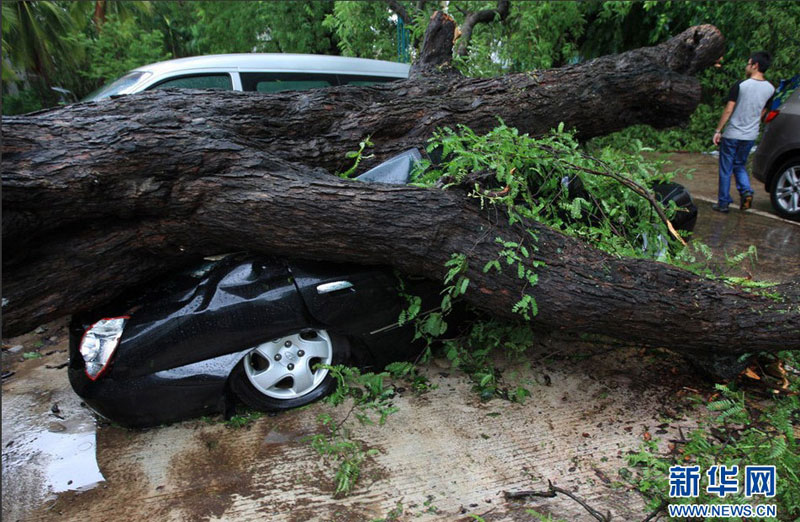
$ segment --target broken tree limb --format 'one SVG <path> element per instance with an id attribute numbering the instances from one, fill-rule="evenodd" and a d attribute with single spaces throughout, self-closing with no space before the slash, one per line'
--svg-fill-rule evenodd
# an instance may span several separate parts
<path id="1" fill-rule="evenodd" d="M 504 495 L 506 499 L 521 499 L 530 497 L 554 498 L 559 494 L 565 495 L 579 504 L 594 518 L 600 522 L 610 522 L 611 518 L 610 511 L 608 511 L 604 514 L 591 507 L 590 505 L 568 490 L 554 486 L 548 479 L 548 490 L 544 491 L 525 490 L 514 492 L 505 491 Z"/>
<path id="2" fill-rule="evenodd" d="M 422 49 L 420 55 L 413 65 L 410 72 L 411 76 L 418 76 L 426 74 L 439 74 L 446 73 L 460 78 L 460 73 L 451 67 L 453 43 L 457 37 L 457 29 L 454 19 L 442 11 L 436 11 L 432 15 L 425 33 Z"/>
<path id="3" fill-rule="evenodd" d="M 242 93 L 189 94 L 178 92 L 153 92 L 105 102 L 84 104 L 3 120 L 3 307 L 5 336 L 24 332 L 50 319 L 95 306 L 199 256 L 238 250 L 304 258 L 392 265 L 404 272 L 440 279 L 451 253 L 465 253 L 469 262 L 466 300 L 498 317 L 521 320 L 510 308 L 527 293 L 536 298 L 540 312 L 532 321 L 543 327 L 580 333 L 600 333 L 644 345 L 669 347 L 692 353 L 739 353 L 800 347 L 797 281 L 778 288 L 783 301 L 748 293 L 657 262 L 616 258 L 531 221 L 510 225 L 499 209 L 484 209 L 461 192 L 360 183 L 330 176 L 347 151 L 357 149 L 359 140 L 371 133 L 378 158 L 425 143 L 435 126 L 464 123 L 480 131 L 494 127 L 496 113 L 525 132 L 540 133 L 549 129 L 547 103 L 558 109 L 564 91 L 584 108 L 565 120 L 585 135 L 599 132 L 598 119 L 617 129 L 614 116 L 628 122 L 658 114 L 667 119 L 691 112 L 685 98 L 673 103 L 674 95 L 694 92 L 695 81 L 663 67 L 669 61 L 691 70 L 686 60 L 670 60 L 658 47 L 606 58 L 603 66 L 590 63 L 584 69 L 606 94 L 617 90 L 618 99 L 602 97 L 591 104 L 593 84 L 576 89 L 570 75 L 580 75 L 580 66 L 544 72 L 535 81 L 525 74 L 486 80 L 422 77 L 395 84 L 269 95 Z M 666 103 L 622 117 L 605 108 L 626 102 L 632 79 L 611 89 L 621 69 L 633 75 L 636 60 L 645 68 L 640 84 L 655 76 L 672 84 L 650 83 L 650 100 L 663 96 Z M 496 237 L 525 244 L 532 255 L 528 262 L 540 279 L 532 289 L 511 270 L 483 272 L 483 267 L 498 256 Z M 714 28 L 688 30 L 683 37 L 692 42 L 719 37 Z M 539 110 L 520 115 L 518 103 Z M 747 340 L 731 346 L 730 339 Z"/>
<path id="4" fill-rule="evenodd" d="M 508 15 L 510 8 L 510 0 L 498 0 L 496 9 L 486 9 L 471 13 L 467 13 L 464 22 L 461 26 L 461 34 L 456 52 L 460 56 L 467 56 L 469 45 L 475 25 L 482 23 L 488 23 L 496 20 L 501 21 L 505 20 Z"/>

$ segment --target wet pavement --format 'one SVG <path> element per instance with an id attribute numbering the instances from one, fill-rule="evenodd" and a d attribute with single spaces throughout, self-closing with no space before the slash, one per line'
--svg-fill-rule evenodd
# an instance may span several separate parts
<path id="1" fill-rule="evenodd" d="M 723 214 L 712 210 L 709 201 L 695 200 L 699 214 L 694 236 L 710 247 L 716 258 L 715 265 L 729 274 L 763 280 L 780 282 L 800 277 L 800 226 L 780 219 L 736 210 Z M 757 260 L 751 261 L 749 257 L 743 262 L 731 268 L 725 260 L 748 250 L 751 245 L 756 247 Z"/>
<path id="2" fill-rule="evenodd" d="M 4 341 L 3 372 L 15 372 L 3 381 L 2 519 L 7 520 L 74 520 L 83 522 L 117 520 L 373 520 L 399 512 L 398 520 L 472 520 L 471 513 L 488 521 L 536 519 L 524 511 L 529 508 L 567 520 L 592 520 L 577 503 L 565 498 L 506 501 L 504 491 L 547 488 L 547 480 L 578 495 L 600 511 L 610 510 L 617 520 L 643 519 L 648 513 L 642 497 L 618 476 L 627 455 L 656 433 L 662 444 L 697 425 L 699 412 L 674 409 L 684 391 L 704 386 L 701 379 L 673 354 L 622 349 L 586 357 L 583 349 L 542 338 L 525 357 L 508 365 L 507 377 L 530 388 L 534 396 L 522 405 L 500 401 L 480 402 L 466 376 L 441 361 L 422 370 L 439 387 L 420 397 L 401 392 L 394 401 L 399 410 L 382 426 L 351 425 L 353 439 L 378 452 L 365 461 L 357 488 L 346 498 L 334 494 L 334 468 L 313 451 L 305 438 L 322 431 L 316 416 L 327 412 L 337 419 L 346 415 L 346 407 L 333 410 L 322 404 L 260 419 L 245 428 L 231 429 L 218 419 L 189 421 L 143 431 L 121 429 L 105 423 L 99 424 L 69 387 L 64 366 L 67 356 L 66 323 L 63 319 L 22 337 Z M 755 244 L 759 258 L 755 266 L 746 265 L 741 275 L 777 281 L 800 277 L 800 224 L 776 218 L 763 191 L 757 191 L 754 211 L 719 214 L 709 208 L 716 197 L 716 157 L 697 155 L 671 155 L 672 168 L 695 169 L 691 179 L 683 172 L 677 179 L 691 190 L 700 212 L 695 236 L 711 247 L 718 262 Z"/>
<path id="3" fill-rule="evenodd" d="M 688 188 L 698 208 L 698 218 L 694 233 L 696 238 L 711 247 L 715 258 L 714 265 L 733 275 L 772 281 L 783 281 L 800 277 L 800 223 L 783 219 L 775 214 L 762 183 L 751 178 L 751 184 L 755 192 L 753 208 L 747 211 L 740 211 L 737 204 L 731 206 L 730 212 L 726 214 L 713 211 L 711 207 L 717 200 L 717 158 L 711 155 L 701 154 L 675 153 L 663 157 L 669 161 L 666 170 L 679 172 L 674 179 Z M 751 245 L 756 246 L 757 258 L 755 264 L 748 261 L 735 268 L 730 268 L 725 259 L 748 250 Z M 738 201 L 735 187 L 731 186 L 732 196 Z"/>

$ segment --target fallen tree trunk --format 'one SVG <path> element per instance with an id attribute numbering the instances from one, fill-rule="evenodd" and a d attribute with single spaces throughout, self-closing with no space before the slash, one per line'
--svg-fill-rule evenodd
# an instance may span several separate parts
<path id="1" fill-rule="evenodd" d="M 525 293 L 538 301 L 537 324 L 549 328 L 610 335 L 645 345 L 664 346 L 701 353 L 731 353 L 800 348 L 797 283 L 781 286 L 782 302 L 725 286 L 664 264 L 613 257 L 533 222 L 510 225 L 496 209 L 485 210 L 461 192 L 367 184 L 332 177 L 327 170 L 338 167 L 344 154 L 370 133 L 381 157 L 425 142 L 434 126 L 462 122 L 480 131 L 494 127 L 496 113 L 523 131 L 541 133 L 564 119 L 586 137 L 637 121 L 653 121 L 643 102 L 621 116 L 603 108 L 630 104 L 629 91 L 665 102 L 650 107 L 662 125 L 689 114 L 697 96 L 696 82 L 664 65 L 681 62 L 681 72 L 697 71 L 697 63 L 662 55 L 719 34 L 707 28 L 691 31 L 658 47 L 601 59 L 605 65 L 589 62 L 582 77 L 578 66 L 543 73 L 485 80 L 427 76 L 399 84 L 264 96 L 236 93 L 190 96 L 179 93 L 154 93 L 3 120 L 4 335 L 19 334 L 49 319 L 94 306 L 198 256 L 236 250 L 371 264 L 390 264 L 405 272 L 439 279 L 452 252 L 469 255 L 467 301 L 497 316 L 519 319 L 510 309 Z M 497 237 L 525 244 L 533 254 L 527 263 L 541 261 L 538 286 L 531 288 L 512 271 L 482 273 L 483 266 L 498 256 Z M 582 108 L 561 119 L 545 108 L 571 106 L 563 92 Z M 638 66 L 645 76 L 617 82 L 622 70 L 632 75 Z M 526 228 L 535 230 L 539 239 L 533 245 Z M 747 343 L 731 345 L 729 340 L 743 337 Z M 637 90 L 649 81 L 650 90 Z"/>
<path id="2" fill-rule="evenodd" d="M 536 297 L 540 311 L 534 322 L 551 328 L 605 334 L 648 345 L 670 346 L 687 350 L 711 351 L 720 348 L 735 352 L 800 348 L 799 325 L 780 311 L 797 315 L 797 285 L 787 285 L 781 290 L 789 301 L 781 303 L 707 280 L 668 265 L 647 261 L 616 258 L 533 222 L 511 226 L 495 210 L 484 210 L 461 192 L 378 185 L 342 180 L 251 151 L 244 158 L 206 147 L 208 154 L 219 153 L 230 166 L 196 177 L 179 177 L 170 184 L 130 185 L 127 172 L 103 171 L 103 183 L 116 188 L 109 199 L 94 187 L 87 166 L 83 176 L 71 175 L 66 183 L 37 187 L 37 193 L 67 193 L 75 210 L 106 204 L 131 217 L 56 230 L 29 247 L 28 255 L 7 267 L 4 286 L 6 327 L 13 332 L 32 328 L 43 320 L 99 303 L 121 291 L 196 256 L 240 249 L 289 256 L 392 265 L 405 272 L 440 279 L 451 253 L 467 253 L 470 265 L 465 275 L 471 280 L 465 299 L 498 316 L 519 319 L 510 309 L 526 292 Z M 536 269 L 540 284 L 527 289 L 514 270 L 484 274 L 481 267 L 498 256 L 497 237 L 525 244 L 545 266 Z M 728 341 L 739 332 L 747 332 L 747 343 L 731 345 Z M 534 228 L 539 241 L 532 243 L 525 227 Z M 125 209 L 118 202 L 137 203 L 138 207 Z M 171 158 L 179 161 L 182 152 L 176 147 Z M 169 166 L 152 162 L 155 171 Z"/>

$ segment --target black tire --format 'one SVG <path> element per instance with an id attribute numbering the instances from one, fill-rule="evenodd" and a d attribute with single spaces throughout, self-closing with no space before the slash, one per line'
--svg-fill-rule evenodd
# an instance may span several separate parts
<path id="1" fill-rule="evenodd" d="M 786 207 L 792 204 L 779 197 L 778 191 L 787 188 L 785 175 L 792 170 L 796 179 L 800 179 L 800 156 L 796 156 L 783 163 L 776 169 L 771 181 L 769 190 L 771 203 L 775 211 L 779 216 L 789 220 L 800 221 L 800 205 L 794 210 Z M 796 183 L 794 187 L 796 197 L 800 199 L 800 187 Z"/>
<path id="2" fill-rule="evenodd" d="M 277 346 L 312 331 L 327 336 L 331 350 L 331 365 L 342 364 L 349 359 L 350 344 L 345 337 L 319 330 L 308 328 L 255 347 L 236 365 L 229 378 L 230 387 L 236 397 L 249 407 L 261 411 L 278 411 L 291 409 L 311 403 L 331 393 L 336 388 L 336 383 L 327 370 L 316 370 L 325 374 L 320 381 L 296 396 L 278 397 L 269 395 L 281 394 L 284 388 L 289 393 L 295 393 L 288 387 L 279 385 L 286 380 L 294 385 L 294 380 L 288 376 L 288 370 L 283 370 L 287 375 L 286 379 L 280 381 L 266 392 L 255 385 L 251 377 L 261 372 L 265 372 L 274 365 L 286 363 L 286 356 L 279 363 L 268 361 L 256 350 L 272 343 Z M 314 357 L 304 359 L 299 356 L 298 363 L 312 366 L 321 360 L 314 361 Z M 258 364 L 269 364 L 263 370 L 259 370 Z M 313 376 L 317 373 L 312 371 Z"/>
<path id="3" fill-rule="evenodd" d="M 673 226 L 676 230 L 693 231 L 697 220 L 698 210 L 692 199 L 688 190 L 683 185 L 676 183 L 671 182 L 656 184 L 653 189 L 658 199 L 663 205 L 668 206 L 670 201 L 674 201 L 678 209 L 671 221 Z"/>

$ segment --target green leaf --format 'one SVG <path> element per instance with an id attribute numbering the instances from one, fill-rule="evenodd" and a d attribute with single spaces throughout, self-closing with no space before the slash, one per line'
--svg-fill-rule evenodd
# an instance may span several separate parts
<path id="1" fill-rule="evenodd" d="M 459 290 L 459 294 L 463 295 L 466 291 L 468 287 L 470 281 L 468 278 L 464 277 L 461 282 Z"/>
<path id="2" fill-rule="evenodd" d="M 483 273 L 487 273 L 490 269 L 494 268 L 499 272 L 501 272 L 501 266 L 498 260 L 494 260 L 487 262 L 485 266 L 483 268 Z"/>
<path id="3" fill-rule="evenodd" d="M 451 308 L 451 298 L 449 294 L 447 294 L 442 297 L 441 307 L 443 311 L 449 311 Z"/>

